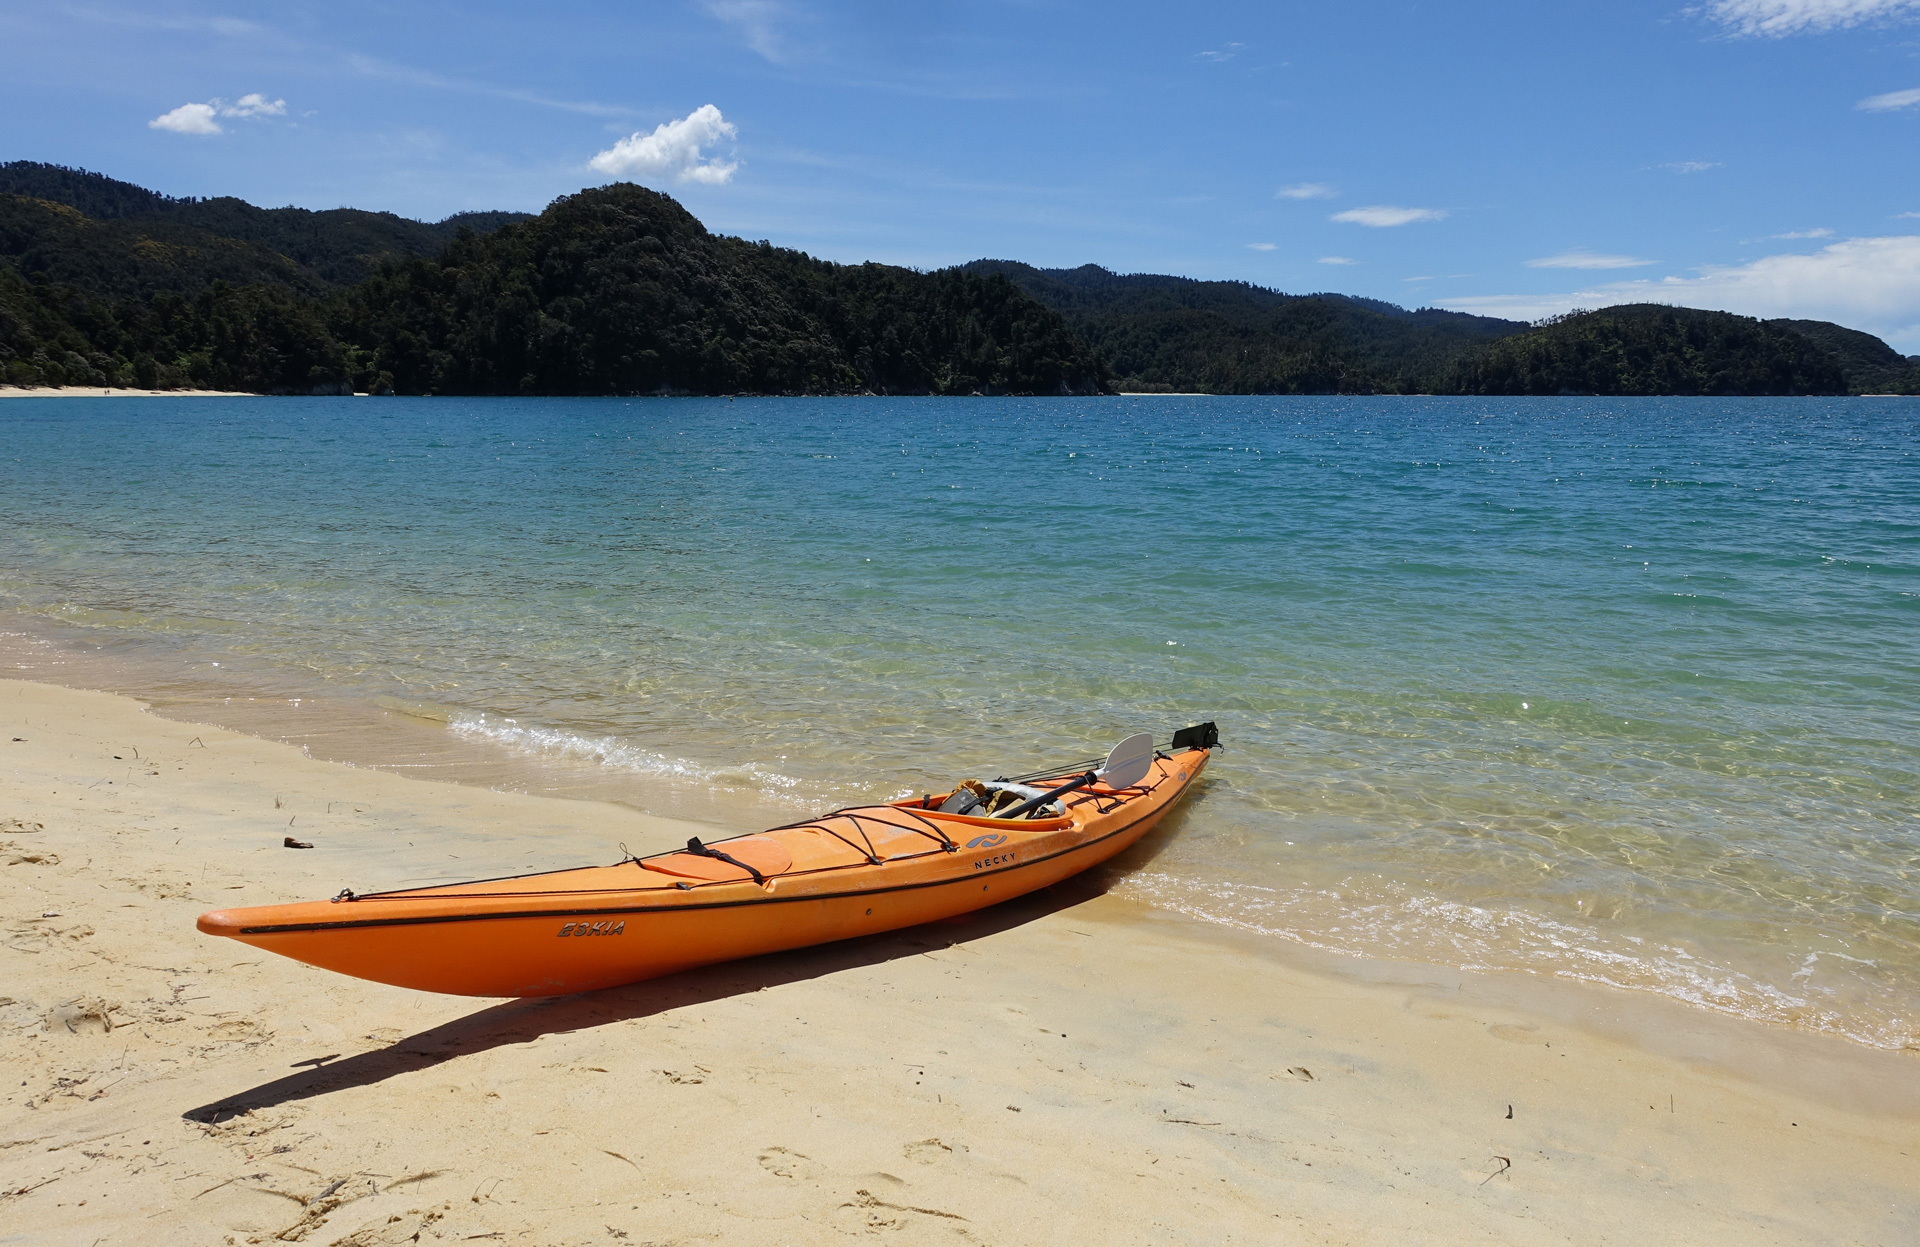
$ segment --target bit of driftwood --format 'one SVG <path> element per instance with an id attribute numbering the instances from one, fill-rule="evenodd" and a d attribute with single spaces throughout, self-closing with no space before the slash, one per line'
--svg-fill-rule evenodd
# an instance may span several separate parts
<path id="1" fill-rule="evenodd" d="M 310 849 L 314 847 L 312 843 L 304 841 L 298 840 L 291 836 L 286 836 L 283 841 L 284 847 L 296 849 Z"/>
<path id="2" fill-rule="evenodd" d="M 251 1181 L 261 1181 L 270 1176 L 264 1172 L 247 1175 L 238 1175 L 206 1189 L 191 1197 L 189 1201 L 193 1200 L 238 1181 L 246 1180 Z"/>
<path id="3" fill-rule="evenodd" d="M 36 1183 L 13 1190 L 0 1192 L 0 1201 L 25 1195 L 58 1180 L 60 1175 L 56 1175 Z"/>
<path id="4" fill-rule="evenodd" d="M 882 1200 L 872 1194 L 869 1190 L 863 1188 L 856 1191 L 856 1199 L 840 1205 L 844 1207 L 883 1208 L 895 1211 L 909 1212 L 960 1221 L 970 1220 L 961 1214 L 927 1207 L 902 1205 Z"/>
<path id="5" fill-rule="evenodd" d="M 1514 1112 L 1513 1107 L 1510 1103 L 1507 1107 L 1506 1119 L 1511 1121 L 1514 1117 Z"/>

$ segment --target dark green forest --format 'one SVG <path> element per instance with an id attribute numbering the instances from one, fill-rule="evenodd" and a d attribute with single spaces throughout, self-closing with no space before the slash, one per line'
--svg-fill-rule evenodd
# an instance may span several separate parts
<path id="1" fill-rule="evenodd" d="M 337 299 L 342 333 L 361 346 L 378 383 L 406 393 L 518 394 L 715 393 L 1074 394 L 1106 389 L 1097 361 L 1060 319 L 1003 279 L 949 270 L 928 274 L 879 264 L 837 265 L 763 243 L 713 235 L 671 198 L 637 186 L 617 185 L 564 197 L 538 217 L 484 234 L 464 232 L 435 258 L 388 266 Z"/>
<path id="2" fill-rule="evenodd" d="M 1566 393 L 1622 395 L 1823 395 L 1848 393 L 1847 373 L 1835 355 L 1783 322 L 1764 322 L 1727 313 L 1647 305 L 1628 305 L 1556 317 L 1528 332 L 1501 340 L 1454 363 L 1443 386 L 1450 393 L 1492 395 L 1556 395 Z"/>
<path id="3" fill-rule="evenodd" d="M 233 197 L 175 199 L 132 184 L 80 170 L 26 161 L 0 164 L 0 195 L 15 195 L 66 205 L 92 221 L 137 222 L 136 232 L 166 233 L 171 226 L 176 236 L 215 237 L 252 245 L 288 259 L 328 285 L 354 283 L 370 275 L 382 261 L 433 256 L 464 227 L 483 232 L 530 216 L 519 212 L 473 212 L 458 214 L 437 223 L 418 222 L 387 213 L 342 209 L 316 212 L 293 207 L 265 210 Z"/>
<path id="4" fill-rule="evenodd" d="M 1699 395 L 1920 393 L 1920 362 L 1900 355 L 1876 337 L 1826 322 L 1795 320 L 1762 321 L 1726 313 L 1653 306 L 1620 307 L 1560 317 L 1536 326 L 1430 308 L 1411 311 L 1379 301 L 1336 294 L 1290 295 L 1242 283 L 1142 274 L 1120 276 L 1102 268 L 1042 269 L 1007 261 L 980 260 L 964 267 L 1005 276 L 1062 316 L 1102 356 L 1121 391 L 1233 393 L 1421 393 L 1504 395 Z"/>
<path id="5" fill-rule="evenodd" d="M 1044 270 L 1013 262 L 982 260 L 964 266 L 969 271 L 1002 274 L 1061 315 L 1107 362 L 1120 389 L 1133 392 L 1278 393 L 1401 393 L 1433 390 L 1436 377 L 1462 355 L 1492 341 L 1526 331 L 1526 324 L 1430 309 L 1410 312 L 1387 303 L 1333 294 L 1289 295 L 1240 282 L 1204 281 L 1157 275 L 1118 275 L 1092 264 L 1069 270 Z"/>
<path id="6" fill-rule="evenodd" d="M 82 171 L 18 163 L 1 168 L 0 257 L 0 366 L 8 383 L 230 389 L 267 393 L 544 394 L 762 393 L 1069 394 L 1108 390 L 1098 358 L 1053 313 L 998 276 L 821 262 L 798 252 L 711 234 L 673 199 L 628 183 L 563 197 L 541 214 L 465 214 L 434 225 L 349 210 L 258 209 L 235 199 L 176 200 Z"/>
<path id="7" fill-rule="evenodd" d="M 233 198 L 178 199 L 89 172 L 18 161 L 0 166 L 0 382 L 18 385 L 99 385 L 308 394 L 1085 394 L 1110 392 L 1564 394 L 1823 394 L 1920 391 L 1920 364 L 1870 335 L 1826 322 L 1770 320 L 1658 306 L 1608 308 L 1532 325 L 1334 294 L 1289 295 L 1244 283 L 983 261 L 930 273 L 879 264 L 840 265 L 767 244 L 713 234 L 668 196 L 624 183 L 557 199 L 544 213 L 464 213 L 433 224 L 359 210 L 262 209 Z"/>

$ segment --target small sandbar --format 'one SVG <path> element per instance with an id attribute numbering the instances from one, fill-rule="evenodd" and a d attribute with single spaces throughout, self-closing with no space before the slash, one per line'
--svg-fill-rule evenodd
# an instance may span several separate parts
<path id="1" fill-rule="evenodd" d="M 27 387 L 0 385 L 0 398 L 197 397 L 261 397 L 256 394 L 245 392 L 193 389 L 157 390 L 78 386 L 65 387 L 31 386 Z"/>

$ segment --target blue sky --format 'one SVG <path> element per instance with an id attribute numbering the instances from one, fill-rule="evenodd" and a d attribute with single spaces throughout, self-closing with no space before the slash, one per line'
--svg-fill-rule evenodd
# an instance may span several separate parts
<path id="1" fill-rule="evenodd" d="M 1761 0 L 1396 3 L 828 3 L 823 0 L 672 0 L 666 3 L 55 4 L 16 0 L 0 12 L 0 157 L 81 165 L 177 195 L 235 194 L 258 204 L 378 208 L 432 220 L 471 207 L 537 210 L 556 196 L 621 175 L 675 195 L 710 227 L 830 257 L 935 267 L 983 256 L 1245 280 L 1294 292 L 1329 290 L 1534 319 L 1567 308 L 1641 299 L 1842 321 L 1920 353 L 1920 0 Z"/>

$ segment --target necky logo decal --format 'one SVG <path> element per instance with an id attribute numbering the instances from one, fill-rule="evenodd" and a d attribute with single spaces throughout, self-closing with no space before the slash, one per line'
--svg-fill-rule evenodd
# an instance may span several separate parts
<path id="1" fill-rule="evenodd" d="M 976 849 L 996 847 L 1006 842 L 1007 838 L 1006 834 L 990 833 L 977 836 L 967 841 L 965 847 L 969 849 Z"/>

